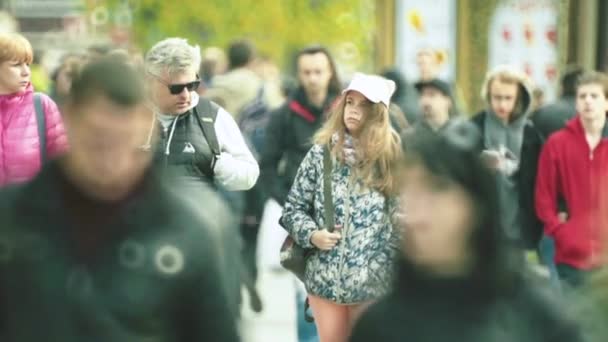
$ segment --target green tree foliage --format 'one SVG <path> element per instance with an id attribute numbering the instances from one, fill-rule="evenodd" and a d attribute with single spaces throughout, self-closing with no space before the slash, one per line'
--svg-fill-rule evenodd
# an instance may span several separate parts
<path id="1" fill-rule="evenodd" d="M 109 0 L 104 2 L 114 13 L 129 7 L 133 13 L 132 32 L 134 41 L 142 48 L 147 49 L 155 42 L 167 37 L 177 36 L 186 38 L 204 47 L 211 46 L 226 47 L 232 39 L 247 38 L 253 41 L 260 52 L 283 65 L 287 63 L 294 50 L 312 43 L 319 43 L 329 46 L 347 64 L 358 67 L 370 65 L 372 61 L 374 32 L 374 0 L 192 0 Z M 89 0 L 95 3 L 99 7 L 99 1 Z"/>

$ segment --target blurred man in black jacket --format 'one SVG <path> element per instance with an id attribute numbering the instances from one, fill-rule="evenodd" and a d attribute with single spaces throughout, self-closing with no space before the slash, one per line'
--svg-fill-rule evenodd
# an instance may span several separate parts
<path id="1" fill-rule="evenodd" d="M 233 313 L 229 311 L 210 222 L 177 196 L 176 191 L 151 168 L 152 152 L 141 148 L 147 138 L 152 115 L 144 106 L 143 83 L 134 69 L 113 59 L 103 58 L 88 65 L 75 80 L 64 112 L 72 149 L 63 157 L 48 165 L 35 180 L 20 187 L 7 189 L 0 194 L 0 340 L 5 341 L 173 341 L 238 341 Z"/>

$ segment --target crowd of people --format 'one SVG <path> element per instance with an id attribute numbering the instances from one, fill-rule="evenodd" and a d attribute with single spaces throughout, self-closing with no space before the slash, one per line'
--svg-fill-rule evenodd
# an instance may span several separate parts
<path id="1" fill-rule="evenodd" d="M 299 250 L 304 267 L 297 299 L 305 309 L 297 312 L 301 320 L 311 320 L 300 341 L 438 341 L 450 338 L 460 341 L 605 341 L 608 312 L 605 265 L 608 261 L 608 75 L 575 67 L 564 69 L 561 98 L 554 103 L 537 107 L 531 79 L 512 65 L 490 69 L 480 91 L 486 107 L 473 116 L 464 113 L 451 83 L 438 78 L 429 50 L 419 53 L 420 79 L 410 85 L 395 67 L 378 75 L 357 73 L 343 84 L 331 51 L 320 45 L 305 46 L 294 55 L 294 77 L 285 77 L 269 59 L 259 55 L 250 40 L 236 40 L 225 50 L 199 47 L 181 38 L 166 38 L 142 53 L 107 46 L 66 54 L 52 74 L 53 85 L 48 96 L 33 89 L 30 66 L 35 58 L 31 44 L 19 33 L 0 33 L 0 339 L 4 341 L 140 341 L 240 341 L 239 320 L 243 304 L 260 313 L 265 308 L 257 288 L 258 235 L 268 200 L 282 207 L 279 223 Z"/>

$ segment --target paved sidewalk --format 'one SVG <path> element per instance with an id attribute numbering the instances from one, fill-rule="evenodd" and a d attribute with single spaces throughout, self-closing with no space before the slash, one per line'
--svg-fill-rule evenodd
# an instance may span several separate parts
<path id="1" fill-rule="evenodd" d="M 244 291 L 242 319 L 241 327 L 243 342 L 297 342 L 296 303 L 295 295 L 296 290 L 293 276 L 286 272 L 281 272 L 265 270 L 261 270 L 260 277 L 258 281 L 258 286 L 264 305 L 264 311 L 258 315 L 249 309 L 246 291 Z"/>

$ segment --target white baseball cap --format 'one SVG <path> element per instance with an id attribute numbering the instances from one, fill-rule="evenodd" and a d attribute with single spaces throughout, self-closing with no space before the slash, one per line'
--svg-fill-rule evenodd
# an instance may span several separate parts
<path id="1" fill-rule="evenodd" d="M 361 73 L 356 73 L 346 89 L 341 94 L 346 94 L 347 92 L 352 90 L 357 91 L 366 97 L 370 101 L 374 103 L 382 103 L 389 107 L 391 97 L 396 89 L 396 85 L 394 81 L 375 75 L 369 75 Z"/>

